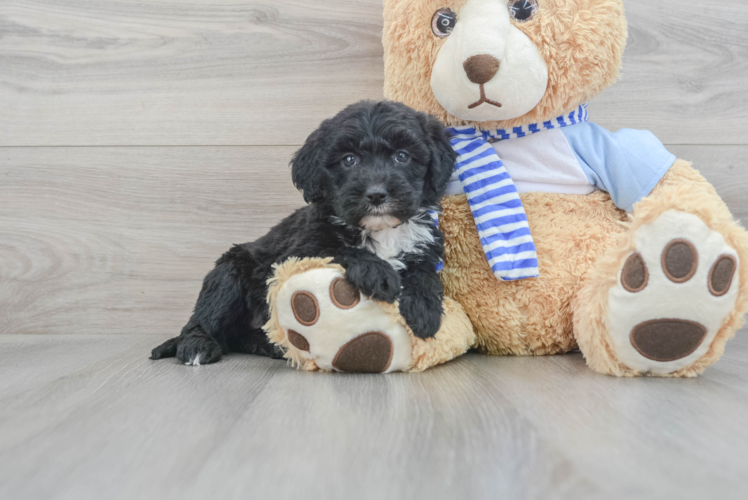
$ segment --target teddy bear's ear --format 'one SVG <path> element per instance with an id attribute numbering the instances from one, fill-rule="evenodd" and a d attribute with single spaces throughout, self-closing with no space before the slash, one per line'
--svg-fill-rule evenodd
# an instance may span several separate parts
<path id="1" fill-rule="evenodd" d="M 457 155 L 451 145 L 449 136 L 443 124 L 434 116 L 422 113 L 419 117 L 422 126 L 427 135 L 430 142 L 431 157 L 425 181 L 424 198 L 427 203 L 436 205 L 444 193 L 449 180 L 454 171 Z"/>
<path id="2" fill-rule="evenodd" d="M 304 145 L 294 155 L 291 161 L 292 175 L 292 181 L 296 188 L 303 192 L 304 200 L 308 203 L 320 202 L 325 199 L 329 180 L 325 167 L 328 151 L 327 130 L 329 126 L 330 120 L 325 120 L 307 139 Z"/>

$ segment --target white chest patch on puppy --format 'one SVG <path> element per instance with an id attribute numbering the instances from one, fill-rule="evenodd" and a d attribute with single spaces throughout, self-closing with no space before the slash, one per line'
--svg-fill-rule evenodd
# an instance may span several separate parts
<path id="1" fill-rule="evenodd" d="M 388 216 L 381 217 L 368 217 L 364 222 L 365 231 L 364 236 L 363 247 L 371 251 L 390 264 L 394 269 L 399 271 L 405 269 L 405 264 L 398 258 L 405 254 L 416 254 L 424 251 L 427 246 L 434 243 L 434 236 L 429 226 L 431 222 L 416 219 L 397 225 L 398 220 Z"/>

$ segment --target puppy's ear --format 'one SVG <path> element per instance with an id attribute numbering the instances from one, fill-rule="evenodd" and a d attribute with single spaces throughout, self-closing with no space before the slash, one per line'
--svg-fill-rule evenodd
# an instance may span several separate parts
<path id="1" fill-rule="evenodd" d="M 303 192 L 304 200 L 308 203 L 320 202 L 327 197 L 330 181 L 326 170 L 327 152 L 327 146 L 329 138 L 328 130 L 331 120 L 325 120 L 307 139 L 304 145 L 294 155 L 291 161 L 292 175 L 292 181 L 296 188 Z"/>
<path id="2" fill-rule="evenodd" d="M 425 180 L 424 193 L 424 199 L 431 204 L 437 204 L 445 192 L 449 179 L 454 171 L 457 155 L 451 145 L 449 136 L 445 131 L 445 127 L 438 119 L 431 115 L 421 114 L 419 118 L 422 126 L 430 141 L 431 159 Z"/>

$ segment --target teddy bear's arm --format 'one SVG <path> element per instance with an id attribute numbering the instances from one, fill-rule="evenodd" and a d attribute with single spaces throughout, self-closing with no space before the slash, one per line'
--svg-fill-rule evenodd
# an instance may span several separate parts
<path id="1" fill-rule="evenodd" d="M 598 188 L 609 193 L 617 207 L 628 212 L 632 212 L 634 204 L 648 196 L 674 163 L 676 159 L 651 131 L 644 130 L 622 129 L 615 132 L 611 132 L 591 121 L 562 129 L 567 141 L 589 181 Z"/>

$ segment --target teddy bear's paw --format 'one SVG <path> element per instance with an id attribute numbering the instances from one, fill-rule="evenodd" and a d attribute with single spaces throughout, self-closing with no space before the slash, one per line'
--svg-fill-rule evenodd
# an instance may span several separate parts
<path id="1" fill-rule="evenodd" d="M 668 374 L 687 367 L 706 354 L 724 322 L 735 306 L 739 287 L 736 279 L 739 263 L 737 252 L 726 243 L 722 235 L 709 229 L 701 219 L 694 215 L 670 209 L 652 223 L 639 227 L 634 239 L 635 247 L 622 264 L 618 282 L 609 292 L 607 325 L 620 361 L 632 369 L 642 373 Z"/>
<path id="2" fill-rule="evenodd" d="M 411 362 L 411 343 L 407 331 L 397 319 L 396 306 L 380 303 L 365 296 L 346 281 L 338 269 L 325 268 L 308 271 L 290 278 L 279 292 L 276 301 L 279 323 L 294 354 L 305 361 L 313 361 L 317 368 L 330 371 L 373 373 L 385 373 L 408 370 Z"/>

